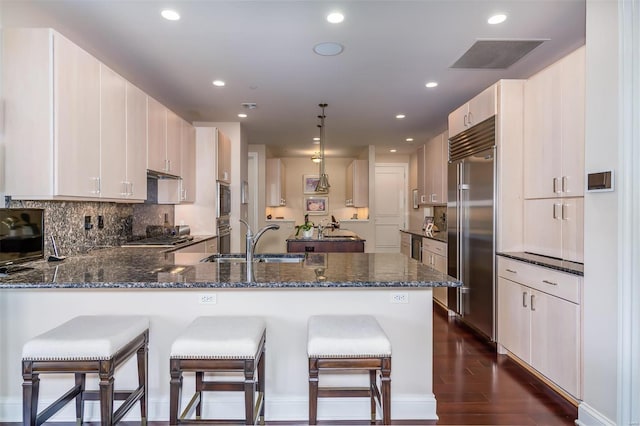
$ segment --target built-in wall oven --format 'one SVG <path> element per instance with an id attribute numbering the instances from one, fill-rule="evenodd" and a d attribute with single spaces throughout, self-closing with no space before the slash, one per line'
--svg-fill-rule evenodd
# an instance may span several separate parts
<path id="1" fill-rule="evenodd" d="M 230 233 L 229 218 L 227 215 L 226 217 L 218 218 L 217 221 L 217 235 L 218 249 L 218 253 L 230 253 Z"/>
<path id="2" fill-rule="evenodd" d="M 216 222 L 217 230 L 218 252 L 221 253 L 230 253 L 230 231 L 229 218 L 231 207 L 231 193 L 229 185 L 221 182 L 217 182 L 218 196 L 217 215 Z"/>

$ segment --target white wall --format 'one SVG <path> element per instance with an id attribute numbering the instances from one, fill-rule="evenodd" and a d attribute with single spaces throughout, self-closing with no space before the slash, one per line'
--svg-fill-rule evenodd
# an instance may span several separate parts
<path id="1" fill-rule="evenodd" d="M 638 249 L 640 245 L 640 227 L 637 220 L 640 203 L 640 173 L 637 166 L 640 162 L 640 132 L 637 120 L 640 103 L 640 79 L 638 75 L 640 64 L 640 36 L 637 31 L 640 21 L 640 2 L 633 0 L 616 1 L 587 0 L 586 51 L 587 70 L 586 89 L 586 129 L 585 163 L 586 173 L 613 170 L 617 181 L 614 192 L 585 194 L 585 266 L 584 293 L 584 400 L 579 409 L 578 424 L 639 424 L 640 381 L 637 363 L 638 357 L 640 292 L 638 288 Z"/>

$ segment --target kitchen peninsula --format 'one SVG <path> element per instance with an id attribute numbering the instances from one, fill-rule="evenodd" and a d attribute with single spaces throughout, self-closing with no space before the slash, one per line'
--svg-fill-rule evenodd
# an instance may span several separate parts
<path id="1" fill-rule="evenodd" d="M 267 323 L 266 384 L 266 420 L 305 421 L 308 415 L 307 388 L 306 323 L 309 316 L 319 314 L 370 314 L 376 317 L 391 340 L 393 351 L 392 384 L 392 415 L 394 419 L 436 419 L 436 403 L 432 388 L 432 287 L 461 285 L 455 280 L 401 254 L 313 253 L 298 263 L 254 263 L 252 280 L 247 280 L 245 263 L 241 260 L 202 263 L 203 253 L 164 252 L 160 249 L 135 248 L 94 250 L 86 255 L 71 257 L 60 263 L 33 262 L 31 270 L 0 278 L 0 405 L 1 421 L 21 421 L 21 348 L 26 340 L 72 317 L 83 314 L 141 314 L 150 317 L 149 394 L 149 420 L 164 420 L 168 418 L 169 372 L 169 349 L 172 341 L 194 317 L 202 315 L 261 315 Z M 321 419 L 366 419 L 369 411 L 367 398 L 345 402 L 323 401 L 318 412 Z M 212 395 L 205 399 L 205 410 L 215 410 L 220 416 L 243 417 L 243 398 Z M 61 376 L 42 382 L 41 399 L 43 404 L 49 402 L 74 379 Z M 132 387 L 136 379 L 134 364 L 128 363 L 116 378 L 116 386 Z M 367 377 L 330 377 L 331 381 L 353 386 L 368 382 Z M 53 420 L 68 421 L 75 419 L 71 403 Z M 87 408 L 87 419 L 96 420 L 99 414 L 98 407 L 90 404 Z M 127 418 L 134 421 L 138 414 L 134 409 Z M 192 386 L 193 378 L 185 378 L 185 386 Z M 90 382 L 89 387 L 95 388 L 97 382 Z"/>

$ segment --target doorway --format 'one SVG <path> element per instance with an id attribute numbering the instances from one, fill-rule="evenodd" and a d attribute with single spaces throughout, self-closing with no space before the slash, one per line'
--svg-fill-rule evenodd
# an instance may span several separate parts
<path id="1" fill-rule="evenodd" d="M 375 211 L 374 215 L 375 229 L 375 253 L 400 253 L 400 229 L 406 228 L 407 216 L 407 186 L 408 164 L 396 163 L 377 163 L 375 167 Z"/>

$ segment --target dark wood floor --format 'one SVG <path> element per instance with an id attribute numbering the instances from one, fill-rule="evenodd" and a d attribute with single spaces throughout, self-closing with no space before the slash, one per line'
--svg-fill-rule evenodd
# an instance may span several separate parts
<path id="1" fill-rule="evenodd" d="M 433 364 L 434 392 L 437 402 L 437 413 L 440 419 L 436 422 L 422 422 L 418 424 L 457 425 L 563 425 L 572 426 L 577 416 L 577 408 L 558 396 L 525 370 L 505 356 L 496 354 L 495 349 L 480 340 L 470 331 L 447 317 L 445 311 L 435 306 L 433 330 L 434 334 L 434 360 Z M 364 422 L 319 422 L 320 425 L 357 424 L 369 424 Z M 267 422 L 271 426 L 305 424 L 297 422 Z M 150 422 L 148 426 L 166 426 L 167 422 Z M 416 422 L 399 421 L 392 424 L 416 424 Z M 56 426 L 75 425 L 75 423 L 55 423 Z M 121 426 L 133 426 L 134 422 L 122 422 Z M 16 425 L 20 423 L 0 423 L 1 426 Z"/>
<path id="2" fill-rule="evenodd" d="M 436 306 L 434 310 L 434 393 L 437 401 L 438 425 L 573 425 L 577 415 L 577 408 L 554 393 L 541 382 L 506 356 L 497 354 L 494 348 L 478 339 L 473 333 L 453 320 L 448 319 L 444 311 Z"/>

